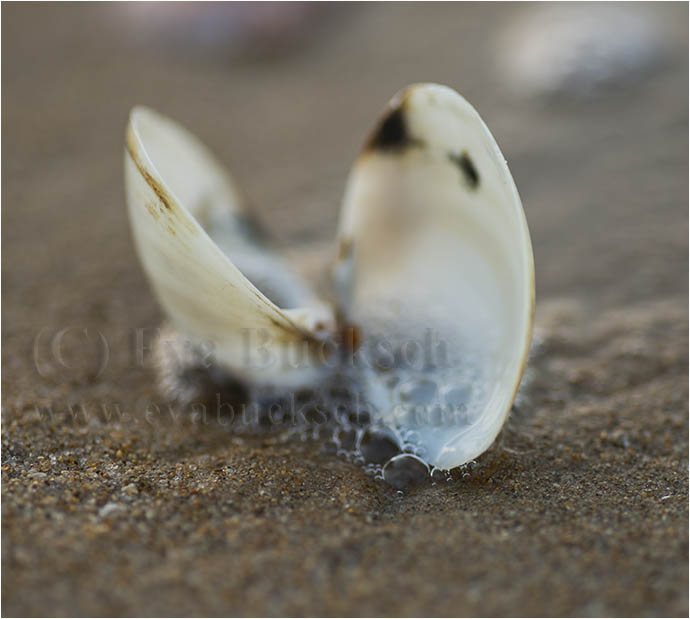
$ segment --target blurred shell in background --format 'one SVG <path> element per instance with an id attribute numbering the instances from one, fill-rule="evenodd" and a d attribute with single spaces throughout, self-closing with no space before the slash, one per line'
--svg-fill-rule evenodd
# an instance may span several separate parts
<path id="1" fill-rule="evenodd" d="M 527 11 L 499 35 L 498 69 L 503 82 L 517 94 L 528 97 L 556 95 L 583 97 L 593 96 L 605 87 L 633 82 L 639 79 L 660 59 L 662 48 L 660 27 L 653 15 L 644 7 L 632 7 L 615 3 L 590 5 L 585 3 L 569 4 L 540 5 Z"/>
<path id="2" fill-rule="evenodd" d="M 125 3 L 121 5 L 130 29 L 139 37 L 140 41 L 157 45 L 166 45 L 185 52 L 269 56 L 284 52 L 308 42 L 322 16 L 332 11 L 328 4 L 297 2 L 176 2 L 172 3 Z"/>

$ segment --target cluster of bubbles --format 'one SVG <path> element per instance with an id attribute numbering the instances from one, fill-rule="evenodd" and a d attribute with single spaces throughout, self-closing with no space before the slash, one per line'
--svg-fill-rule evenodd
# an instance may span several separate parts
<path id="1" fill-rule="evenodd" d="M 192 408 L 212 394 L 216 410 L 222 413 L 233 429 L 251 432 L 277 430 L 303 441 L 322 440 L 325 450 L 362 467 L 365 472 L 397 488 L 402 488 L 431 479 L 432 483 L 453 479 L 450 473 L 433 467 L 422 436 L 437 427 L 463 428 L 472 424 L 480 415 L 487 398 L 486 387 L 488 381 L 475 369 L 485 364 L 434 363 L 421 365 L 400 361 L 397 357 L 388 355 L 386 364 L 373 357 L 362 365 L 343 366 L 317 387 L 290 392 L 265 386 L 248 387 L 229 380 L 227 374 L 216 366 L 197 367 L 193 359 L 160 355 L 159 381 L 167 394 Z M 471 465 L 458 468 L 461 475 L 469 475 Z"/>
<path id="2" fill-rule="evenodd" d="M 288 435 L 303 441 L 319 440 L 323 442 L 324 450 L 361 467 L 366 473 L 399 489 L 428 480 L 434 483 L 455 479 L 450 472 L 433 467 L 426 459 L 426 452 L 415 427 L 427 425 L 452 423 L 461 425 L 472 422 L 472 413 L 466 404 L 472 389 L 468 384 L 461 387 L 436 386 L 430 378 L 412 379 L 406 375 L 400 382 L 401 388 L 390 391 L 392 403 L 402 411 L 399 420 L 406 423 L 397 423 L 395 417 L 379 409 L 361 386 L 363 382 L 350 373 L 335 375 L 329 384 L 319 389 L 304 390 L 288 396 L 269 394 L 265 388 L 256 390 L 253 396 L 262 411 L 284 411 L 283 417 L 272 416 L 270 424 L 287 429 Z M 473 467 L 472 462 L 458 469 L 461 476 L 467 476 Z M 444 408 L 445 415 L 428 416 L 429 411 L 436 412 Z"/>

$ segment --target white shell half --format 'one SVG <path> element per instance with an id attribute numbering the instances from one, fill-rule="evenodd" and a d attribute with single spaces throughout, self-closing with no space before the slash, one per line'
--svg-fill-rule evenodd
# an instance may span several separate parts
<path id="1" fill-rule="evenodd" d="M 347 186 L 340 223 L 338 257 L 334 270 L 336 286 L 347 320 L 362 329 L 363 357 L 368 364 L 367 381 L 382 422 L 393 427 L 428 463 L 447 470 L 472 460 L 491 446 L 511 409 L 527 358 L 534 310 L 534 267 L 529 233 L 517 189 L 495 140 L 473 107 L 453 90 L 440 85 L 422 84 L 407 88 L 393 99 L 352 169 Z"/>
<path id="2" fill-rule="evenodd" d="M 145 271 L 164 311 L 183 336 L 213 349 L 213 359 L 235 377 L 256 383 L 296 386 L 316 380 L 324 370 L 323 360 L 316 357 L 321 348 L 313 345 L 335 329 L 331 310 L 316 300 L 305 285 L 256 236 L 231 180 L 209 152 L 195 137 L 170 120 L 146 108 L 136 107 L 131 113 L 126 135 L 125 164 L 126 197 L 136 248 Z M 266 294 L 282 304 L 281 309 Z"/>

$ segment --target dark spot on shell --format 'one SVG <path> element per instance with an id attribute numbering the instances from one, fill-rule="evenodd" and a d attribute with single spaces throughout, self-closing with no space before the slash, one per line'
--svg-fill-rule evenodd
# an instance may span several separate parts
<path id="1" fill-rule="evenodd" d="M 475 190 L 479 186 L 480 180 L 479 174 L 472 160 L 465 150 L 459 155 L 449 152 L 448 158 L 459 167 L 463 175 L 464 180 L 471 189 Z"/>
<path id="2" fill-rule="evenodd" d="M 404 103 L 394 108 L 381 120 L 366 144 L 365 150 L 392 151 L 402 151 L 411 146 L 420 146 L 420 141 L 413 138 L 409 133 L 405 116 Z"/>

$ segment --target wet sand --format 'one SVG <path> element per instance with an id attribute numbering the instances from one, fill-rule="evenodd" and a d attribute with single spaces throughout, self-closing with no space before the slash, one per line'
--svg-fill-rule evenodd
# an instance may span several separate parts
<path id="1" fill-rule="evenodd" d="M 664 44 L 652 67 L 590 97 L 520 98 L 500 79 L 500 33 L 531 5 L 379 5 L 333 8 L 309 40 L 270 56 L 194 53 L 142 39 L 116 6 L 31 5 L 3 5 L 2 368 L 2 611 L 4 615 L 645 615 L 688 615 L 688 8 L 681 4 L 650 7 Z M 397 492 L 315 442 L 231 432 L 222 417 L 194 418 L 167 407 L 155 390 L 153 371 L 137 359 L 136 332 L 156 329 L 162 318 L 139 267 L 127 225 L 122 182 L 122 139 L 128 108 L 146 102 L 188 125 L 226 161 L 268 228 L 285 246 L 311 245 L 317 257 L 333 236 L 347 169 L 382 105 L 401 85 L 420 80 L 447 83 L 462 92 L 479 110 L 502 147 L 520 191 L 532 234 L 537 276 L 536 346 L 528 370 L 531 379 L 499 440 L 468 475 Z M 50 339 L 67 327 L 61 360 L 50 351 Z M 111 356 L 103 369 L 101 335 Z"/>

